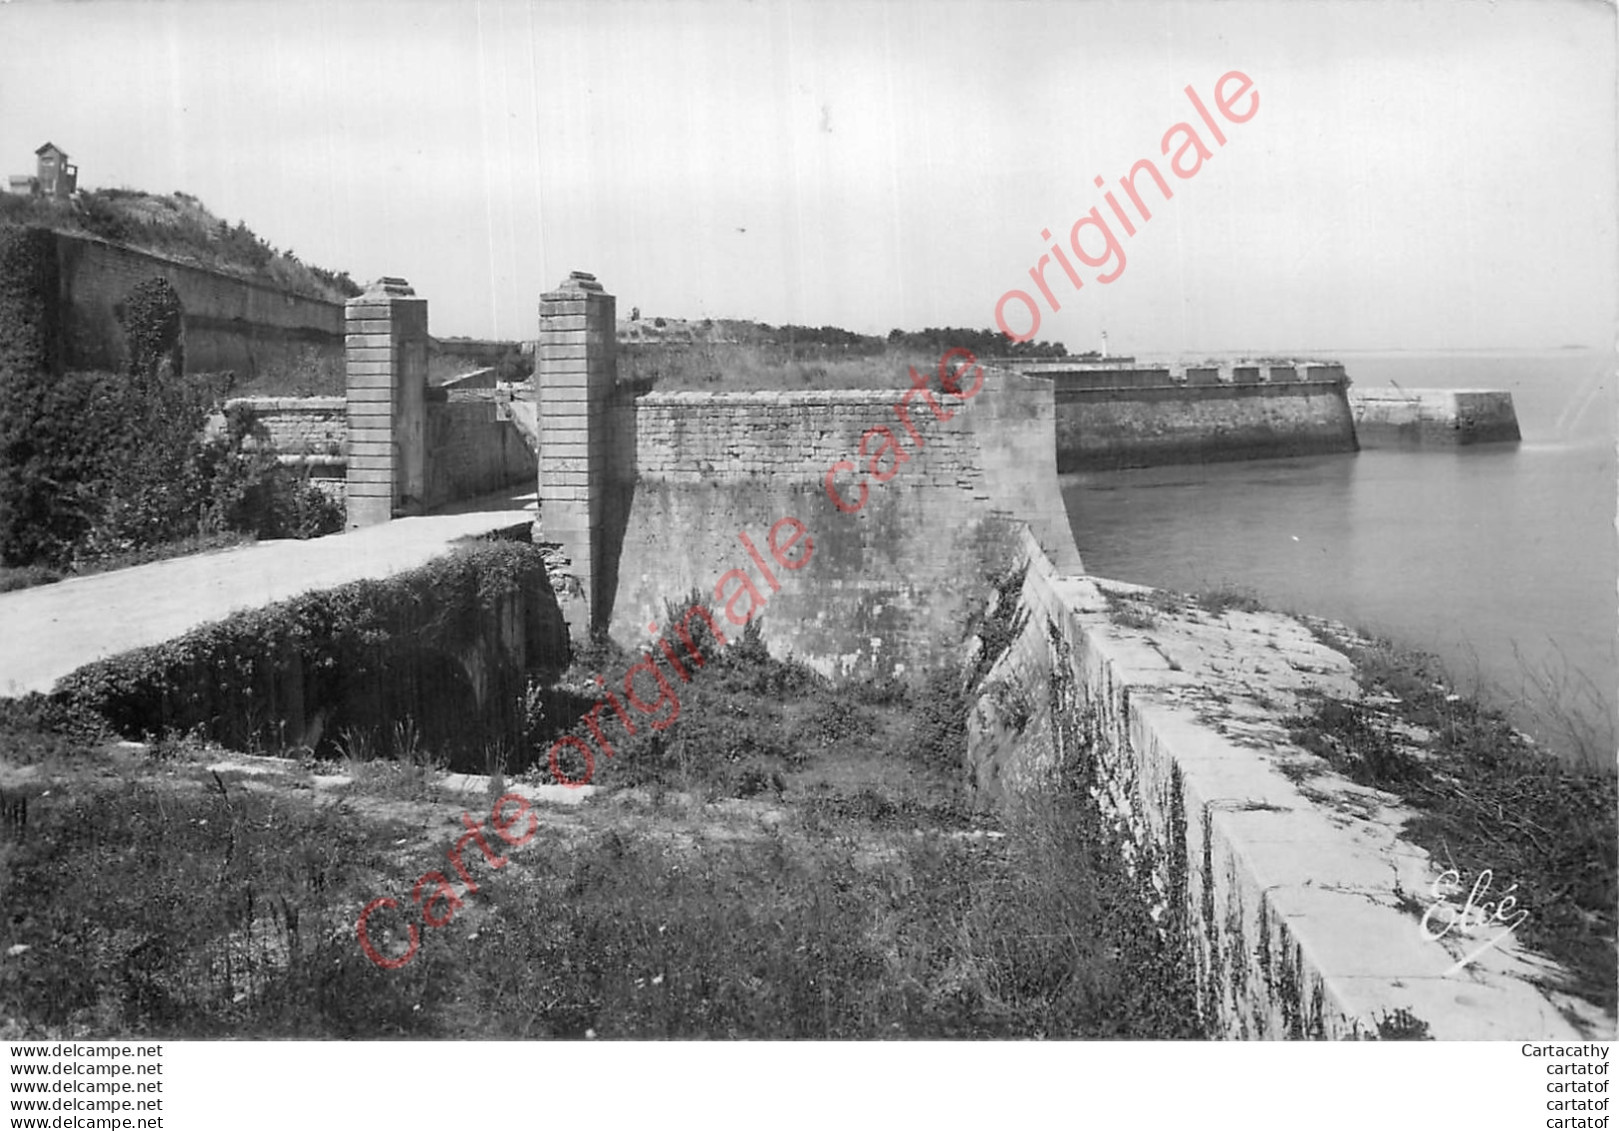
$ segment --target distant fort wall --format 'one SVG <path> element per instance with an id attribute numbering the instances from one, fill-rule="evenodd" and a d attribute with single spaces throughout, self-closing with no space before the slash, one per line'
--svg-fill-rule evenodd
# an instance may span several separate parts
<path id="1" fill-rule="evenodd" d="M 1059 472 L 1240 460 L 1356 451 L 1356 433 L 1346 393 L 1347 381 L 1342 365 L 1302 363 L 1191 366 L 1177 372 L 1168 367 L 1089 364 L 1078 366 L 1054 362 L 1019 365 L 1020 371 L 1052 380 L 1056 407 L 1056 458 Z"/>
<path id="2" fill-rule="evenodd" d="M 1350 403 L 1361 444 L 1367 447 L 1398 446 L 1446 446 L 1519 441 L 1521 437 L 1511 392 L 1501 390 L 1357 389 L 1350 393 Z"/>

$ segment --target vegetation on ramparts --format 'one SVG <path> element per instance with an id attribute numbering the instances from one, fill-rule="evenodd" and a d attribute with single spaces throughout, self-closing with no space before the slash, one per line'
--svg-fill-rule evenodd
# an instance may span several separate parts
<path id="1" fill-rule="evenodd" d="M 0 366 L 0 520 L 0 563 L 9 567 L 42 566 L 59 571 L 89 569 L 173 543 L 192 546 L 192 540 L 233 532 L 259 538 L 308 537 L 341 529 L 342 508 L 303 479 L 279 466 L 258 435 L 259 428 L 247 413 L 229 413 L 223 436 L 204 435 L 205 418 L 227 391 L 229 376 L 177 374 L 163 366 L 146 376 L 87 372 L 56 374 Z"/>
<path id="2" fill-rule="evenodd" d="M 6 194 L 0 195 L 0 226 L 37 226 L 63 232 L 84 234 L 175 258 L 314 298 L 339 303 L 361 291 L 344 271 L 335 272 L 302 262 L 291 249 L 277 250 L 239 221 L 234 227 L 214 216 L 196 197 L 178 192 L 166 197 L 129 189 L 102 189 L 77 193 L 70 201 Z"/>
<path id="3" fill-rule="evenodd" d="M 712 392 L 817 388 L 888 388 L 904 381 L 909 367 L 932 373 L 942 353 L 951 348 L 967 348 L 980 358 L 1007 357 L 1034 358 L 1067 356 L 1062 343 L 1037 342 L 1011 343 L 996 331 L 945 327 L 912 332 L 895 329 L 885 337 L 859 334 L 836 327 L 774 326 L 742 320 L 636 319 L 618 321 L 619 381 L 640 389 L 708 391 Z"/>
<path id="4" fill-rule="evenodd" d="M 127 738 L 193 732 L 244 750 L 284 750 L 302 745 L 331 757 L 341 741 L 383 746 L 391 725 L 414 703 L 444 703 L 444 716 L 418 720 L 434 741 L 493 739 L 502 714 L 492 703 L 483 716 L 467 718 L 478 706 L 448 660 L 498 630 L 491 619 L 501 601 L 520 592 L 549 592 L 541 551 L 521 543 L 484 541 L 387 579 L 360 581 L 235 614 L 160 644 L 96 661 L 62 679 L 53 697 L 79 714 L 95 715 Z M 284 721 L 295 702 L 309 729 L 287 734 Z M 559 616 L 552 665 L 565 663 Z M 502 685 L 495 672 L 487 674 L 492 692 Z"/>
<path id="5" fill-rule="evenodd" d="M 59 327 L 53 324 L 55 264 L 47 234 L 38 228 L 0 230 L 0 590 L 55 580 L 69 570 L 88 570 L 162 553 L 166 545 L 187 553 L 226 534 L 260 538 L 309 537 L 338 530 L 344 518 L 339 504 L 278 463 L 250 414 L 228 413 L 224 435 L 205 435 L 204 423 L 235 382 L 232 374 L 185 374 L 181 303 L 171 283 L 156 277 L 134 285 L 119 308 L 129 352 L 125 373 L 58 372 Z"/>
<path id="6" fill-rule="evenodd" d="M 59 360 L 61 327 L 56 323 L 59 269 L 51 236 L 42 228 L 0 228 L 0 372 L 15 370 L 44 373 L 54 370 Z"/>
<path id="7" fill-rule="evenodd" d="M 15 1039 L 146 1034 L 174 1036 L 741 1038 L 1159 1037 L 1196 1035 L 1190 1002 L 1142 973 L 1159 944 L 1145 907 L 1118 903 L 1107 885 L 1116 873 L 1087 796 L 1067 788 L 1004 818 L 975 814 L 963 784 L 960 676 L 942 672 L 917 685 L 833 686 L 799 666 L 769 659 L 755 635 L 736 640 L 693 675 L 679 720 L 663 732 L 645 729 L 600 770 L 601 792 L 581 806 L 538 805 L 538 834 L 495 873 L 476 852 L 466 858 L 476 882 L 444 929 L 423 930 L 420 954 L 402 970 L 382 970 L 365 957 L 354 934 L 359 909 L 379 894 L 397 894 L 406 912 L 412 883 L 498 792 L 526 787 L 537 775 L 509 773 L 493 749 L 488 794 L 455 794 L 402 720 L 398 761 L 374 760 L 363 743 L 335 764 L 233 755 L 190 738 L 161 738 L 139 752 L 105 746 L 89 716 L 58 699 L 0 705 L 0 790 L 27 816 L 0 851 L 0 952 L 0 1036 Z M 582 685 L 623 658 L 603 650 L 583 656 L 558 687 Z M 371 939 L 388 954 L 403 945 L 374 919 Z"/>
<path id="8" fill-rule="evenodd" d="M 1443 866 L 1456 869 L 1468 888 L 1487 869 L 1495 880 L 1492 896 L 1515 884 L 1518 904 L 1530 912 L 1515 936 L 1563 964 L 1574 978 L 1567 988 L 1611 1012 L 1619 1001 L 1619 981 L 1614 962 L 1619 916 L 1619 799 L 1612 770 L 1569 766 L 1516 730 L 1501 713 L 1471 696 L 1457 694 L 1433 658 L 1321 625 L 1316 629 L 1325 644 L 1351 657 L 1363 697 L 1356 700 L 1323 697 L 1309 714 L 1292 720 L 1292 738 L 1353 780 L 1394 793 L 1420 813 L 1404 833 Z M 1417 903 L 1428 893 L 1409 893 Z"/>

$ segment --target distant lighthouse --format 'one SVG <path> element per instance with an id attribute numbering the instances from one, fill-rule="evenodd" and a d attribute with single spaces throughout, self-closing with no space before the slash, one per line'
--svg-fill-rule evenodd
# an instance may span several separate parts
<path id="1" fill-rule="evenodd" d="M 1101 334 L 1102 346 L 1101 355 L 1104 360 L 1109 357 L 1108 348 L 1108 336 L 1106 331 L 1102 329 Z"/>

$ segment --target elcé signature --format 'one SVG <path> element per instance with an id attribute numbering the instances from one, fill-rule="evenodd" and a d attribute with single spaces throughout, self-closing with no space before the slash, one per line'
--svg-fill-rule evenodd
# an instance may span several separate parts
<path id="1" fill-rule="evenodd" d="M 1461 891 L 1459 870 L 1452 868 L 1445 871 L 1434 882 L 1431 890 L 1435 901 L 1426 911 L 1420 923 L 1420 930 L 1426 939 L 1437 941 L 1452 933 L 1469 938 L 1494 924 L 1504 924 L 1504 929 L 1464 956 L 1443 973 L 1442 977 L 1458 972 L 1479 956 L 1500 943 L 1529 917 L 1529 911 L 1518 907 L 1518 900 L 1512 893 L 1517 890 L 1517 883 L 1505 889 L 1497 900 L 1485 900 L 1493 881 L 1492 869 L 1485 869 L 1479 874 L 1464 904 L 1459 909 L 1449 899 Z M 1441 912 L 1446 915 L 1443 928 L 1435 932 L 1430 925 Z"/>

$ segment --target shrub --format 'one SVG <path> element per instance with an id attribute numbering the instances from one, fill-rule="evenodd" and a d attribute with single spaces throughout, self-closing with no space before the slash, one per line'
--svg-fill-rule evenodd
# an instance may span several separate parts
<path id="1" fill-rule="evenodd" d="M 128 350 L 128 370 L 132 378 L 148 383 L 155 379 L 160 367 L 167 362 L 173 375 L 184 371 L 181 338 L 183 310 L 178 295 L 166 278 L 152 278 L 139 284 L 130 292 L 123 305 L 122 317 Z"/>
<path id="2" fill-rule="evenodd" d="M 521 543 L 480 543 L 384 581 L 364 581 L 313 593 L 200 627 L 173 640 L 91 663 L 60 680 L 54 697 L 77 713 L 102 717 L 119 732 L 130 737 L 203 727 L 209 737 L 243 750 L 269 743 L 297 743 L 300 735 L 279 733 L 284 716 L 322 717 L 325 735 L 359 732 L 414 715 L 434 742 L 471 748 L 485 736 L 477 731 L 518 721 L 497 719 L 493 707 L 480 712 L 449 683 L 455 672 L 445 661 L 489 629 L 485 622 L 500 599 L 513 592 L 548 587 L 541 552 Z M 491 686 L 487 702 L 514 704 L 519 690 Z M 529 638 L 538 654 L 553 644 L 537 624 Z M 506 677 L 491 671 L 491 685 Z"/>
<path id="3" fill-rule="evenodd" d="M 87 233 L 112 242 L 122 243 L 130 241 L 136 234 L 135 226 L 126 213 L 116 202 L 119 196 L 118 189 L 80 194 L 75 203 L 75 208 L 79 224 Z"/>
<path id="4" fill-rule="evenodd" d="M 45 227 L 0 228 L 0 371 L 13 370 L 28 373 L 53 371 L 57 365 L 60 333 L 57 318 L 58 268 L 53 234 Z"/>
<path id="5" fill-rule="evenodd" d="M 129 375 L 98 373 L 53 374 L 41 366 L 0 365 L 0 513 L 0 562 L 10 566 L 89 564 L 204 535 L 234 530 L 261 538 L 310 537 L 342 529 L 342 506 L 276 463 L 248 414 L 231 414 L 223 440 L 203 437 L 206 415 L 234 383 L 233 375 L 185 375 L 180 342 L 181 308 L 171 285 L 158 278 L 136 286 L 123 307 L 130 348 Z M 0 319 L 6 313 L 5 296 L 0 288 Z"/>

